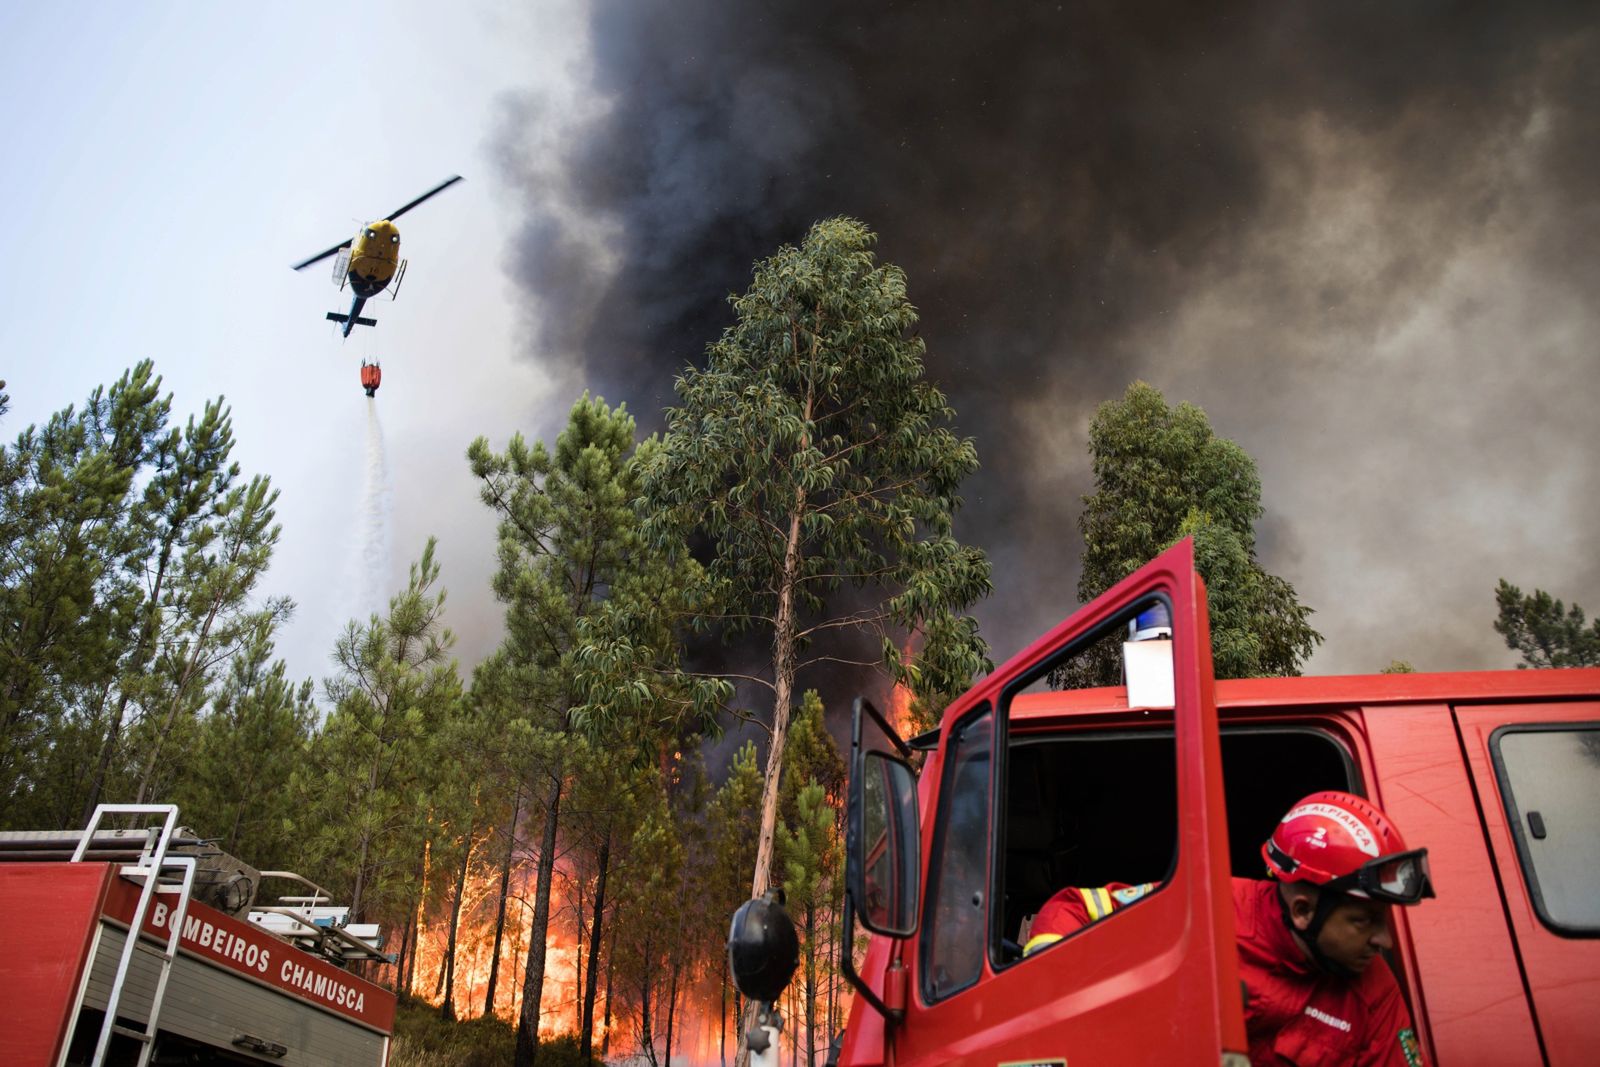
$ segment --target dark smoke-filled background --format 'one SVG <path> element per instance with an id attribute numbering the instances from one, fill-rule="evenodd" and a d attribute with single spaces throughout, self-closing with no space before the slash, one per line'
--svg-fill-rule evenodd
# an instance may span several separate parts
<path id="1" fill-rule="evenodd" d="M 1263 565 L 1291 580 L 1327 639 L 1312 672 L 1371 672 L 1400 657 L 1425 670 L 1511 665 L 1492 624 L 1497 577 L 1600 607 L 1592 531 L 1600 518 L 1595 378 L 1600 365 L 1600 108 L 1600 21 L 1592 5 L 748 3 L 610 0 L 592 6 L 589 59 L 576 109 L 532 92 L 506 97 L 492 145 L 519 212 L 506 263 L 526 304 L 527 356 L 560 376 L 560 410 L 583 387 L 629 404 L 648 428 L 673 398 L 671 380 L 730 320 L 724 296 L 748 284 L 751 264 L 828 214 L 854 214 L 879 232 L 879 255 L 907 269 L 933 376 L 946 391 L 982 459 L 957 530 L 992 555 L 997 591 L 977 612 L 999 660 L 1076 606 L 1080 498 L 1089 488 L 1086 427 L 1095 407 L 1140 377 L 1205 411 L 1259 462 L 1268 514 L 1258 531 Z"/>

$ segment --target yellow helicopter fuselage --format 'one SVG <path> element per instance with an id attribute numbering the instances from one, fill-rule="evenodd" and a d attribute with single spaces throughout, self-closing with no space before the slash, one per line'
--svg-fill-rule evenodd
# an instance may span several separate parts
<path id="1" fill-rule="evenodd" d="M 389 219 L 369 223 L 358 232 L 351 244 L 347 278 L 356 295 L 363 298 L 371 298 L 385 290 L 393 278 L 400 263 L 400 235 L 397 227 Z"/>

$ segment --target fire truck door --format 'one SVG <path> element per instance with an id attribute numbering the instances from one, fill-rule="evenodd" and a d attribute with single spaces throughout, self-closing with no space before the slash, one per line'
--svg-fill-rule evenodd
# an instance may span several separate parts
<path id="1" fill-rule="evenodd" d="M 1457 708 L 1456 713 L 1525 980 L 1547 1063 L 1554 1067 L 1592 1063 L 1600 1041 L 1600 1015 L 1593 1010 L 1600 997 L 1600 897 L 1594 886 L 1600 863 L 1600 702 Z"/>
<path id="2" fill-rule="evenodd" d="M 1234 940 L 1223 792 L 1204 587 L 1194 569 L 1192 545 L 1186 539 L 1092 602 L 996 671 L 973 694 L 952 706 L 942 730 L 942 769 L 932 826 L 925 840 L 928 864 L 919 934 L 906 946 L 913 974 L 903 1021 L 888 1028 L 897 1067 L 955 1063 L 1072 1065 L 1143 1063 L 1219 1065 L 1246 1049 Z M 1123 674 L 1131 719 L 1171 720 L 1176 760 L 1163 773 L 1176 774 L 1176 831 L 1170 870 L 1154 891 L 1105 919 L 1023 957 L 1015 931 L 1005 929 L 1004 841 L 1008 709 L 1019 692 L 1045 683 L 1086 648 L 1121 649 L 1125 660 L 1101 668 Z M 1149 677 L 1136 678 L 1135 651 L 1171 663 L 1152 689 Z M 1163 648 L 1132 650 L 1134 633 L 1159 632 Z M 1143 627 L 1165 607 L 1169 633 Z M 966 922 L 959 939 L 950 935 L 964 911 Z M 982 864 L 976 879 L 965 869 Z"/>

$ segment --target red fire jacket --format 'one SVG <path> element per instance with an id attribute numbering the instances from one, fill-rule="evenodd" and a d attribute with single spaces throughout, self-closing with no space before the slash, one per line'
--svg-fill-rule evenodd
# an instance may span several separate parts
<path id="1" fill-rule="evenodd" d="M 1394 976 L 1385 962 L 1376 961 L 1352 981 L 1324 974 L 1305 958 L 1283 921 L 1275 882 L 1234 878 L 1233 887 L 1240 972 L 1247 989 L 1246 1019 L 1250 1061 L 1256 1067 L 1420 1067 L 1424 1062 L 1408 1010 Z M 1070 887 L 1050 897 L 1030 926 L 1025 954 L 1035 951 L 1155 890 L 1154 884 L 1115 884 L 1089 889 Z"/>

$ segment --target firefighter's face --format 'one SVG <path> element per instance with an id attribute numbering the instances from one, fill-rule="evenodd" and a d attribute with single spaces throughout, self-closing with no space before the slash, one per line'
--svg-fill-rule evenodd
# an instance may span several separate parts
<path id="1" fill-rule="evenodd" d="M 1394 946 L 1389 926 L 1389 906 L 1379 902 L 1358 898 L 1349 898 L 1330 911 L 1317 940 L 1318 947 L 1330 959 L 1354 972 L 1363 972 L 1381 952 Z"/>

